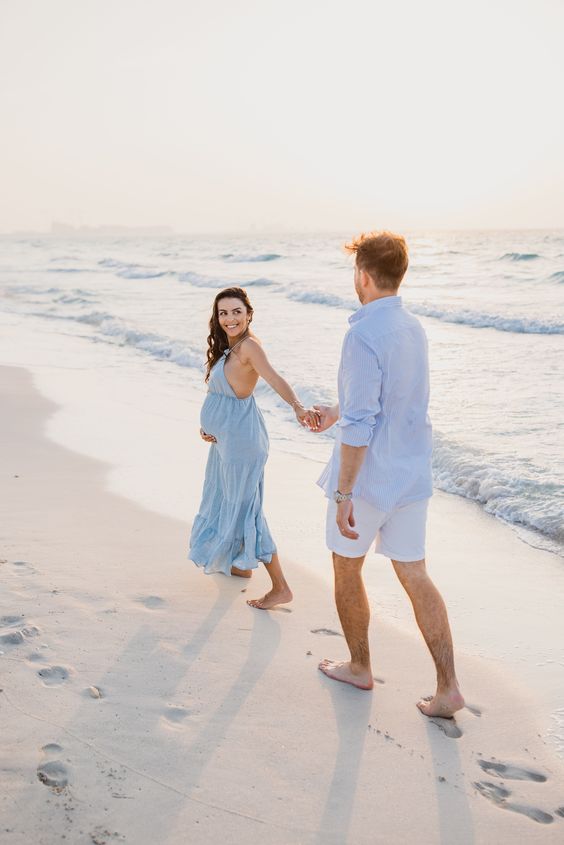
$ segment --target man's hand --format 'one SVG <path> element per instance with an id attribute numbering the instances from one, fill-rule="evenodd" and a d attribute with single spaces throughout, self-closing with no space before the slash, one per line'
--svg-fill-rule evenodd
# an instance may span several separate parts
<path id="1" fill-rule="evenodd" d="M 336 521 L 340 532 L 343 536 L 353 540 L 358 539 L 359 534 L 351 529 L 355 527 L 355 522 L 353 510 L 353 505 L 352 501 L 344 501 L 337 504 L 337 508 Z"/>
<path id="2" fill-rule="evenodd" d="M 331 427 L 338 419 L 338 405 L 333 406 L 315 405 L 313 407 L 317 413 L 319 418 L 318 427 L 311 429 L 319 433 L 324 431 Z"/>

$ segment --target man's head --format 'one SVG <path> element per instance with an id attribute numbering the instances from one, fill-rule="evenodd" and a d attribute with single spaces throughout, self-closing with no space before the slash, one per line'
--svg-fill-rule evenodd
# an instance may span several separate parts
<path id="1" fill-rule="evenodd" d="M 361 235 L 345 245 L 346 251 L 350 254 L 355 254 L 355 289 L 361 303 L 372 301 L 373 299 L 396 294 L 408 267 L 408 254 L 407 245 L 403 237 L 387 231 L 380 231 Z"/>

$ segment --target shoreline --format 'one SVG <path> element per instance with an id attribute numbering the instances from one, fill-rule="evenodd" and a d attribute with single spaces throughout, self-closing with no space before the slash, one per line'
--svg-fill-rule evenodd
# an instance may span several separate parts
<path id="1" fill-rule="evenodd" d="M 556 812 L 563 805 L 564 765 L 539 736 L 537 700 L 507 672 L 460 652 L 457 666 L 469 705 L 453 722 L 426 719 L 415 708 L 415 700 L 432 687 L 432 665 L 420 638 L 401 631 L 376 612 L 370 635 L 378 680 L 373 694 L 330 682 L 314 668 L 321 657 L 345 654 L 331 595 L 324 580 L 290 560 L 286 564 L 296 599 L 290 608 L 270 613 L 250 610 L 243 599 L 260 592 L 268 577 L 261 572 L 249 581 L 205 576 L 185 560 L 188 525 L 147 510 L 107 490 L 108 466 L 57 445 L 45 437 L 45 424 L 58 409 L 35 390 L 27 370 L 1 367 L 3 408 L 0 440 L 7 448 L 2 484 L 1 572 L 5 594 L 0 661 L 4 670 L 0 705 L 10 763 L 2 767 L 2 820 L 7 842 L 52 843 L 64 835 L 72 843 L 127 841 L 138 844 L 230 841 L 287 843 L 401 843 L 408 841 L 475 843 L 505 842 L 522 835 L 531 843 L 561 841 L 564 821 Z M 276 491 L 282 508 L 284 490 Z"/>

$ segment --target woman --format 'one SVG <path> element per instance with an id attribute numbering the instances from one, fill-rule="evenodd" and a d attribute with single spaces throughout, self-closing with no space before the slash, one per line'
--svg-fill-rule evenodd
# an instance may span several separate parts
<path id="1" fill-rule="evenodd" d="M 260 375 L 292 407 L 301 426 L 316 426 L 316 413 L 305 409 L 290 386 L 271 366 L 258 339 L 249 331 L 254 311 L 246 293 L 242 288 L 235 287 L 222 290 L 214 300 L 208 340 L 206 378 L 209 390 L 201 412 L 201 437 L 212 445 L 207 464 L 201 505 L 194 522 L 190 542 L 189 558 L 208 573 L 220 572 L 249 578 L 260 560 L 264 563 L 273 587 L 263 598 L 247 601 L 250 606 L 265 609 L 292 601 L 292 593 L 285 579 L 272 537 L 262 511 L 264 467 L 268 456 L 269 441 L 263 417 L 255 402 L 253 393 Z"/>

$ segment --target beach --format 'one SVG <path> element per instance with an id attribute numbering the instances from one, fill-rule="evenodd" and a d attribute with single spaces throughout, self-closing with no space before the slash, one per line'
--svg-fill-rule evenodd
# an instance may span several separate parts
<path id="1" fill-rule="evenodd" d="M 384 558 L 370 556 L 372 605 L 371 645 L 377 683 L 371 694 L 333 683 L 315 668 L 320 658 L 347 654 L 331 595 L 329 557 L 323 545 L 323 498 L 302 475 L 299 495 L 288 495 L 304 462 L 274 453 L 268 465 L 266 506 L 295 596 L 292 606 L 269 613 L 250 610 L 244 600 L 265 591 L 267 576 L 258 570 L 250 581 L 205 576 L 185 559 L 189 523 L 141 505 L 150 492 L 139 490 L 137 501 L 116 492 L 128 474 L 85 453 L 96 452 L 95 425 L 82 427 L 82 451 L 60 445 L 68 426 L 76 428 L 81 386 L 101 412 L 125 418 L 114 429 L 115 447 L 128 454 L 128 415 L 138 416 L 132 392 L 110 390 L 116 375 L 106 381 L 105 399 L 96 393 L 96 375 L 80 370 L 56 371 L 20 345 L 16 353 L 27 367 L 2 366 L 2 582 L 2 826 L 5 842 L 152 843 L 270 842 L 275 843 L 436 843 L 561 842 L 564 834 L 564 765 L 551 716 L 562 704 L 561 609 L 564 581 L 560 558 L 524 544 L 511 529 L 464 500 L 440 493 L 434 497 L 430 514 L 429 567 L 448 604 L 457 651 L 457 670 L 469 706 L 451 721 L 427 720 L 414 706 L 419 697 L 433 691 L 433 667 Z M 156 441 L 166 444 L 147 461 L 146 484 L 154 483 L 153 465 L 185 476 L 189 509 L 197 500 L 206 451 L 202 441 L 172 436 L 197 426 L 198 404 L 183 401 L 175 413 L 151 421 Z M 47 382 L 58 399 L 45 397 Z"/>
<path id="2" fill-rule="evenodd" d="M 0 245 L 0 845 L 532 845 L 564 845 L 564 114 L 558 107 L 564 72 L 564 4 L 407 3 L 220 3 L 6 0 L 0 8 L 0 87 L 4 109 Z M 375 508 L 382 522 L 366 558 L 341 558 L 364 552 Z M 346 516 L 358 540 L 332 539 Z M 326 525 L 330 497 L 344 502 Z"/>

